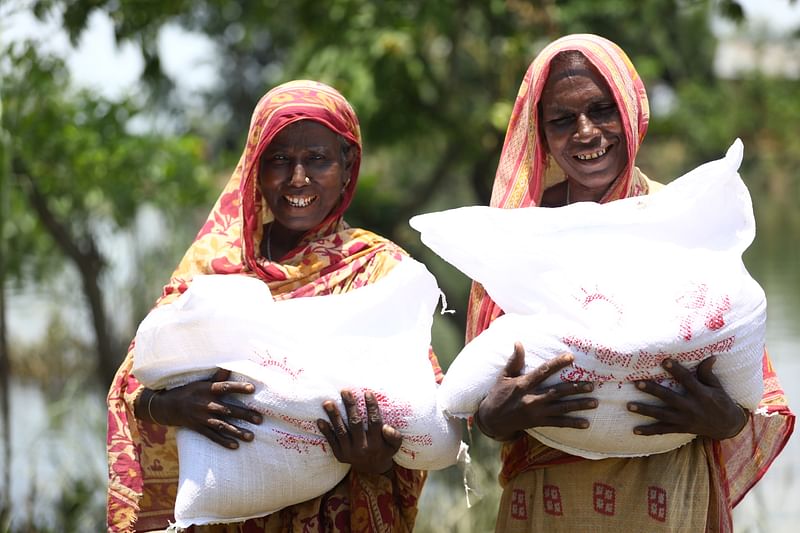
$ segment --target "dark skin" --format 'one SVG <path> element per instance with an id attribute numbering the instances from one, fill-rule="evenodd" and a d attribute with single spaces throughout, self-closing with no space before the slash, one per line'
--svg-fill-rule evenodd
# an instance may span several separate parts
<path id="1" fill-rule="evenodd" d="M 571 188 L 570 201 L 598 201 L 626 166 L 627 158 L 621 118 L 608 86 L 597 70 L 582 56 L 554 61 L 540 101 L 539 116 L 546 148 L 565 172 L 566 180 L 544 191 L 542 206 L 559 207 L 567 204 L 567 183 Z M 527 428 L 548 426 L 555 427 L 588 428 L 588 421 L 570 414 L 575 411 L 595 408 L 598 404 L 592 398 L 576 399 L 569 396 L 593 390 L 591 383 L 567 383 L 549 388 L 540 386 L 545 378 L 572 364 L 572 355 L 562 355 L 522 376 L 524 349 L 518 342 L 503 374 L 481 403 L 475 418 L 482 432 L 498 440 L 510 440 Z M 689 433 L 718 440 L 734 437 L 743 429 L 750 415 L 730 398 L 712 371 L 715 359 L 711 357 L 700 363 L 695 372 L 668 358 L 662 366 L 685 390 L 679 393 L 651 381 L 636 382 L 640 390 L 663 402 L 662 406 L 640 402 L 629 402 L 628 410 L 653 418 L 655 422 L 635 427 L 634 432 L 639 435 L 653 435 L 673 433 Z"/>
<path id="2" fill-rule="evenodd" d="M 320 123 L 302 120 L 288 126 L 279 132 L 262 154 L 259 164 L 259 189 L 275 219 L 265 230 L 271 237 L 268 248 L 266 240 L 261 244 L 261 254 L 277 260 L 296 247 L 306 232 L 319 225 L 338 205 L 350 179 L 355 150 L 345 145 L 337 134 Z M 192 383 L 166 391 L 144 390 L 134 407 L 137 418 L 165 425 L 189 428 L 230 449 L 237 449 L 241 442 L 253 441 L 253 433 L 237 426 L 237 419 L 260 425 L 262 415 L 225 400 L 228 394 L 252 394 L 256 388 L 250 383 L 229 381 L 230 372 L 219 370 L 210 380 Z M 368 419 L 365 427 L 359 414 L 354 396 L 350 391 L 341 391 L 347 418 L 345 422 L 334 401 L 325 401 L 322 406 L 330 421 L 318 420 L 317 425 L 330 444 L 336 458 L 341 462 L 350 464 L 355 472 L 370 474 L 392 473 L 394 464 L 392 458 L 400 446 L 403 437 L 396 429 L 384 423 L 377 401 L 371 392 L 364 393 Z"/>
<path id="3" fill-rule="evenodd" d="M 681 394 L 651 381 L 641 381 L 636 383 L 637 388 L 661 400 L 665 405 L 660 406 L 637 402 L 630 402 L 627 407 L 630 411 L 654 418 L 656 422 L 634 428 L 636 435 L 655 435 L 673 433 L 691 433 L 717 440 L 722 440 L 736 436 L 745 427 L 750 415 L 731 399 L 712 370 L 717 356 L 712 356 L 700 363 L 694 373 L 679 363 L 667 358 L 661 365 L 686 390 Z"/>
<path id="4" fill-rule="evenodd" d="M 379 406 L 374 394 L 368 391 L 363 394 L 367 413 L 366 430 L 357 406 L 356 399 L 351 391 L 344 390 L 341 394 L 347 416 L 347 422 L 342 418 L 335 403 L 331 401 L 324 402 L 323 407 L 330 421 L 318 418 L 317 425 L 330 444 L 336 458 L 343 463 L 349 463 L 353 469 L 361 473 L 382 474 L 391 472 L 394 464 L 392 458 L 399 449 L 402 442 L 402 435 L 393 427 L 383 422 Z"/>
<path id="5" fill-rule="evenodd" d="M 571 365 L 574 359 L 571 354 L 561 355 L 543 364 L 527 374 L 523 374 L 525 352 L 522 344 L 518 342 L 514 346 L 514 351 L 502 374 L 480 405 L 475 418 L 477 424 L 483 433 L 497 440 L 504 441 L 513 439 L 525 429 L 533 427 L 568 427 L 582 429 L 589 427 L 588 421 L 583 418 L 568 416 L 570 412 L 597 408 L 597 400 L 590 398 L 573 398 L 574 395 L 590 392 L 595 388 L 591 382 L 563 383 L 545 387 L 541 384 L 550 376 Z"/>

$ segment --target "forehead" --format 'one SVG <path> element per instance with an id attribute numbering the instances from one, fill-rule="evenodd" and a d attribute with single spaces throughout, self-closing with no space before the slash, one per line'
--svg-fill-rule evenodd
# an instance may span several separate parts
<path id="1" fill-rule="evenodd" d="M 542 93 L 540 101 L 543 108 L 562 107 L 578 107 L 598 100 L 613 99 L 610 89 L 597 68 L 581 55 L 562 60 L 558 59 L 552 62 L 549 74 Z"/>
<path id="2" fill-rule="evenodd" d="M 303 120 L 293 123 L 285 127 L 277 133 L 270 143 L 269 147 L 310 146 L 329 146 L 334 147 L 338 146 L 339 142 L 337 134 L 326 126 L 318 122 L 311 120 Z"/>

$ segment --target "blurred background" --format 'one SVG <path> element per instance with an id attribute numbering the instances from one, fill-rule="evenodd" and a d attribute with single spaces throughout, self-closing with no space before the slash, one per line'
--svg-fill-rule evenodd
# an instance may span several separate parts
<path id="1" fill-rule="evenodd" d="M 347 219 L 399 242 L 433 271 L 456 314 L 436 317 L 433 345 L 445 369 L 462 345 L 469 281 L 424 248 L 406 222 L 414 214 L 466 205 L 486 204 L 512 104 L 527 65 L 546 43 L 568 32 L 593 32 L 614 40 L 629 54 L 648 87 L 653 118 L 637 164 L 650 177 L 667 182 L 708 160 L 719 158 L 737 136 L 745 142 L 745 158 L 740 171 L 753 197 L 759 235 L 744 257 L 749 271 L 764 286 L 769 302 L 768 345 L 790 400 L 800 398 L 800 209 L 800 4 L 789 0 L 578 0 L 296 1 L 173 0 L 5 0 L 0 3 L 0 527 L 2 532 L 103 531 L 106 476 L 104 394 L 132 336 L 207 214 L 242 151 L 251 112 L 260 96 L 276 84 L 294 78 L 314 78 L 336 86 L 353 104 L 361 120 L 365 154 L 358 192 Z M 471 435 L 471 508 L 465 498 L 464 473 L 457 468 L 432 473 L 422 499 L 417 531 L 491 532 L 498 501 L 498 446 L 475 433 Z M 800 516 L 800 446 L 796 438 L 734 513 L 737 532 L 795 532 Z"/>

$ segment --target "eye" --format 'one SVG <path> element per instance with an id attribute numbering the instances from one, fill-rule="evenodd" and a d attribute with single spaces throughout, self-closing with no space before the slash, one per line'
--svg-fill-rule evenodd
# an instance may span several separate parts
<path id="1" fill-rule="evenodd" d="M 547 123 L 557 127 L 564 127 L 570 125 L 574 120 L 574 115 L 565 115 L 561 116 L 548 120 Z"/>
<path id="2" fill-rule="evenodd" d="M 273 154 L 269 154 L 266 159 L 269 163 L 274 164 L 280 164 L 288 161 L 288 156 L 283 153 L 275 153 Z"/>
<path id="3" fill-rule="evenodd" d="M 615 103 L 611 102 L 606 103 L 602 103 L 592 107 L 589 111 L 589 115 L 594 119 L 599 120 L 607 120 L 612 118 L 616 116 L 618 112 L 618 109 Z"/>

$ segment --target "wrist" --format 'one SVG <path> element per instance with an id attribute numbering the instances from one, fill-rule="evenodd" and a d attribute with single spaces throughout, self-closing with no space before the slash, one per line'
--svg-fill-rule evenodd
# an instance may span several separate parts
<path id="1" fill-rule="evenodd" d="M 159 395 L 164 391 L 162 390 L 154 390 L 146 389 L 146 392 L 149 392 L 149 396 L 145 399 L 146 403 L 145 411 L 150 422 L 160 425 L 167 425 L 165 420 L 157 418 L 156 414 L 158 411 L 156 405 L 156 400 Z"/>

